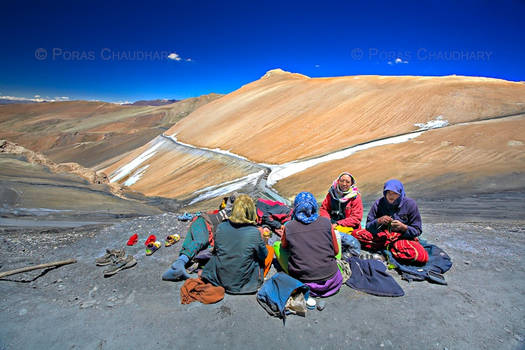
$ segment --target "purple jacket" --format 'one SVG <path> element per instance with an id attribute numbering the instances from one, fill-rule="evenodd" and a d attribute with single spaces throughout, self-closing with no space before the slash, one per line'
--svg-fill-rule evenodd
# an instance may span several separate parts
<path id="1" fill-rule="evenodd" d="M 376 200 L 367 216 L 366 230 L 374 234 L 375 234 L 386 229 L 388 227 L 382 227 L 377 223 L 377 219 L 385 215 L 391 216 L 394 220 L 398 220 L 408 226 L 407 231 L 401 236 L 404 238 L 415 238 L 422 234 L 422 223 L 420 214 L 416 202 L 412 199 L 405 196 L 404 188 L 401 182 L 398 180 L 393 179 L 386 182 L 384 186 L 383 197 Z M 385 195 L 388 190 L 398 193 L 400 196 L 392 205 L 386 200 Z"/>

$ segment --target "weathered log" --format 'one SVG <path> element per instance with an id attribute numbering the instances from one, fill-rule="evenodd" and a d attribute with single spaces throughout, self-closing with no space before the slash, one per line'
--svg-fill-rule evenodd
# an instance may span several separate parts
<path id="1" fill-rule="evenodd" d="M 34 270 L 39 269 L 51 267 L 56 267 L 69 264 L 75 263 L 78 261 L 75 259 L 69 259 L 67 260 L 54 262 L 37 265 L 31 266 L 26 267 L 8 271 L 2 272 L 0 274 L 0 278 L 2 278 L 11 275 L 20 273 Z"/>

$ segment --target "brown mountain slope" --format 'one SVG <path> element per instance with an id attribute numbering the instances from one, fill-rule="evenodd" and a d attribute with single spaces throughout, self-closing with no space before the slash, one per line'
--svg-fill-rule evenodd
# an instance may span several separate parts
<path id="1" fill-rule="evenodd" d="M 124 215 L 144 215 L 161 213 L 160 209 L 143 201 L 129 200 L 118 184 L 110 183 L 105 175 L 83 167 L 75 163 L 65 163 L 57 164 L 40 154 L 8 141 L 0 139 L 0 211 L 3 217 L 22 217 L 36 215 L 41 220 L 47 218 L 76 220 L 81 219 L 95 221 L 110 219 Z"/>
<path id="2" fill-rule="evenodd" d="M 420 195 L 439 197 L 456 193 L 476 193 L 502 190 L 521 189 L 525 188 L 525 114 L 505 119 L 478 122 L 467 125 L 460 125 L 429 131 L 408 142 L 392 145 L 387 145 L 358 152 L 346 158 L 320 164 L 282 180 L 275 187 L 283 196 L 290 197 L 303 190 L 312 191 L 319 200 L 323 199 L 334 178 L 342 171 L 350 171 L 356 178 L 360 189 L 364 197 L 372 198 L 381 194 L 383 182 L 391 178 L 397 178 L 402 180 L 411 192 Z"/>
<path id="3" fill-rule="evenodd" d="M 165 134 L 174 135 L 183 142 L 204 147 L 226 149 L 255 161 L 278 164 L 296 159 L 322 154 L 374 139 L 390 136 L 416 130 L 415 123 L 424 123 L 440 116 L 452 124 L 525 111 L 525 85 L 496 79 L 453 76 L 442 77 L 382 76 L 353 76 L 330 78 L 310 78 L 273 69 L 261 78 L 201 108 L 168 130 Z"/>
<path id="4" fill-rule="evenodd" d="M 178 145 L 166 138 L 158 137 L 149 143 L 136 150 L 104 170 L 112 179 L 148 196 L 158 196 L 162 197 L 184 199 L 198 190 L 239 178 L 260 170 L 246 162 L 232 162 L 230 158 L 219 154 L 211 155 L 205 152 Z M 143 158 L 144 162 L 138 162 L 130 167 L 134 160 Z M 137 180 L 129 180 L 133 177 Z"/>
<path id="5" fill-rule="evenodd" d="M 158 135 L 196 109 L 221 96 L 216 94 L 211 94 L 180 101 L 176 103 L 162 106 L 130 106 L 99 102 L 79 101 L 0 106 L 0 137 L 20 144 L 28 148 L 45 154 L 56 162 L 76 162 L 84 166 L 95 167 L 102 163 L 110 163 L 124 154 L 143 145 Z"/>
<path id="6" fill-rule="evenodd" d="M 522 171 L 524 161 L 516 152 L 521 148 L 506 146 L 512 140 L 522 143 L 520 133 L 525 123 L 522 117 L 503 117 L 516 114 L 525 109 L 525 84 L 492 79 L 467 77 L 391 77 L 367 76 L 311 79 L 305 76 L 278 71 L 270 71 L 262 78 L 197 110 L 166 132 L 189 144 L 231 151 L 258 162 L 282 164 L 286 161 L 307 158 L 346 148 L 361 143 L 417 130 L 416 123 L 424 123 L 439 118 L 453 125 L 437 130 L 428 131 L 414 140 L 396 145 L 387 145 L 360 152 L 344 160 L 325 163 L 280 181 L 274 186 L 287 198 L 302 190 L 312 190 L 320 200 L 333 179 L 340 171 L 348 170 L 357 174 L 365 195 L 380 192 L 383 181 L 394 176 L 428 190 L 436 188 L 437 184 L 469 191 L 468 185 L 473 178 L 481 184 L 486 177 L 506 178 Z M 242 172 L 235 161 L 221 160 L 220 165 L 211 158 L 191 152 L 181 157 L 180 153 L 166 149 L 162 154 L 137 163 L 136 167 L 130 170 L 128 176 L 140 173 L 140 178 L 130 186 L 146 194 L 165 195 L 183 199 L 197 189 L 214 185 L 257 171 L 244 168 Z M 142 151 L 148 151 L 146 146 L 141 152 L 131 154 L 106 172 L 114 179 L 117 168 L 132 162 Z M 502 116 L 495 121 L 478 124 L 460 124 L 489 119 Z M 393 168 L 387 166 L 391 157 L 398 165 Z M 491 136 L 495 138 L 490 148 L 486 148 Z M 441 146 L 446 141 L 454 145 L 449 147 Z M 517 182 L 508 186 L 516 189 Z M 396 155 L 397 150 L 402 150 L 401 156 Z M 441 180 L 429 182 L 432 177 Z M 126 177 L 117 181 L 123 183 Z"/>

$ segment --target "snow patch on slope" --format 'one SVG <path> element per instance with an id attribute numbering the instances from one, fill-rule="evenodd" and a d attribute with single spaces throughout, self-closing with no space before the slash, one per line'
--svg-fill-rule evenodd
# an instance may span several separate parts
<path id="1" fill-rule="evenodd" d="M 201 195 L 193 199 L 189 204 L 190 205 L 207 199 L 216 197 L 227 194 L 240 189 L 246 185 L 250 184 L 255 185 L 259 177 L 263 175 L 264 171 L 262 170 L 237 179 L 236 179 L 216 185 L 207 187 L 199 190 L 194 193 L 202 193 Z"/>
<path id="2" fill-rule="evenodd" d="M 151 147 L 145 151 L 132 161 L 129 163 L 123 166 L 116 171 L 115 171 L 114 175 L 110 177 L 110 182 L 114 182 L 118 181 L 127 176 L 135 169 L 148 159 L 155 155 L 156 151 L 163 143 L 162 139 L 160 142 L 158 141 Z"/>
<path id="3" fill-rule="evenodd" d="M 413 124 L 420 129 L 417 130 L 427 130 L 445 127 L 449 125 L 449 124 L 448 120 L 444 120 L 442 115 L 439 115 L 441 116 L 437 116 L 434 120 L 431 120 L 426 123 L 419 123 Z"/>
<path id="4" fill-rule="evenodd" d="M 303 161 L 293 161 L 279 165 L 266 165 L 271 168 L 271 172 L 266 183 L 271 186 L 283 179 L 297 173 L 324 162 L 345 158 L 357 152 L 371 148 L 380 146 L 405 142 L 420 136 L 424 132 L 422 131 L 399 136 L 392 137 L 352 147 L 316 158 Z"/>

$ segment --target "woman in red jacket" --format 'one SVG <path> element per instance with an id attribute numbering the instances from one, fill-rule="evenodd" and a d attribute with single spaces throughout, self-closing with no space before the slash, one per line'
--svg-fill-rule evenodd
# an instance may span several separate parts
<path id="1" fill-rule="evenodd" d="M 341 232 L 350 233 L 355 230 L 361 229 L 361 222 L 363 214 L 363 208 L 361 196 L 356 184 L 354 177 L 349 172 L 343 172 L 335 179 L 320 209 L 320 215 L 331 219 L 332 224 Z"/>

